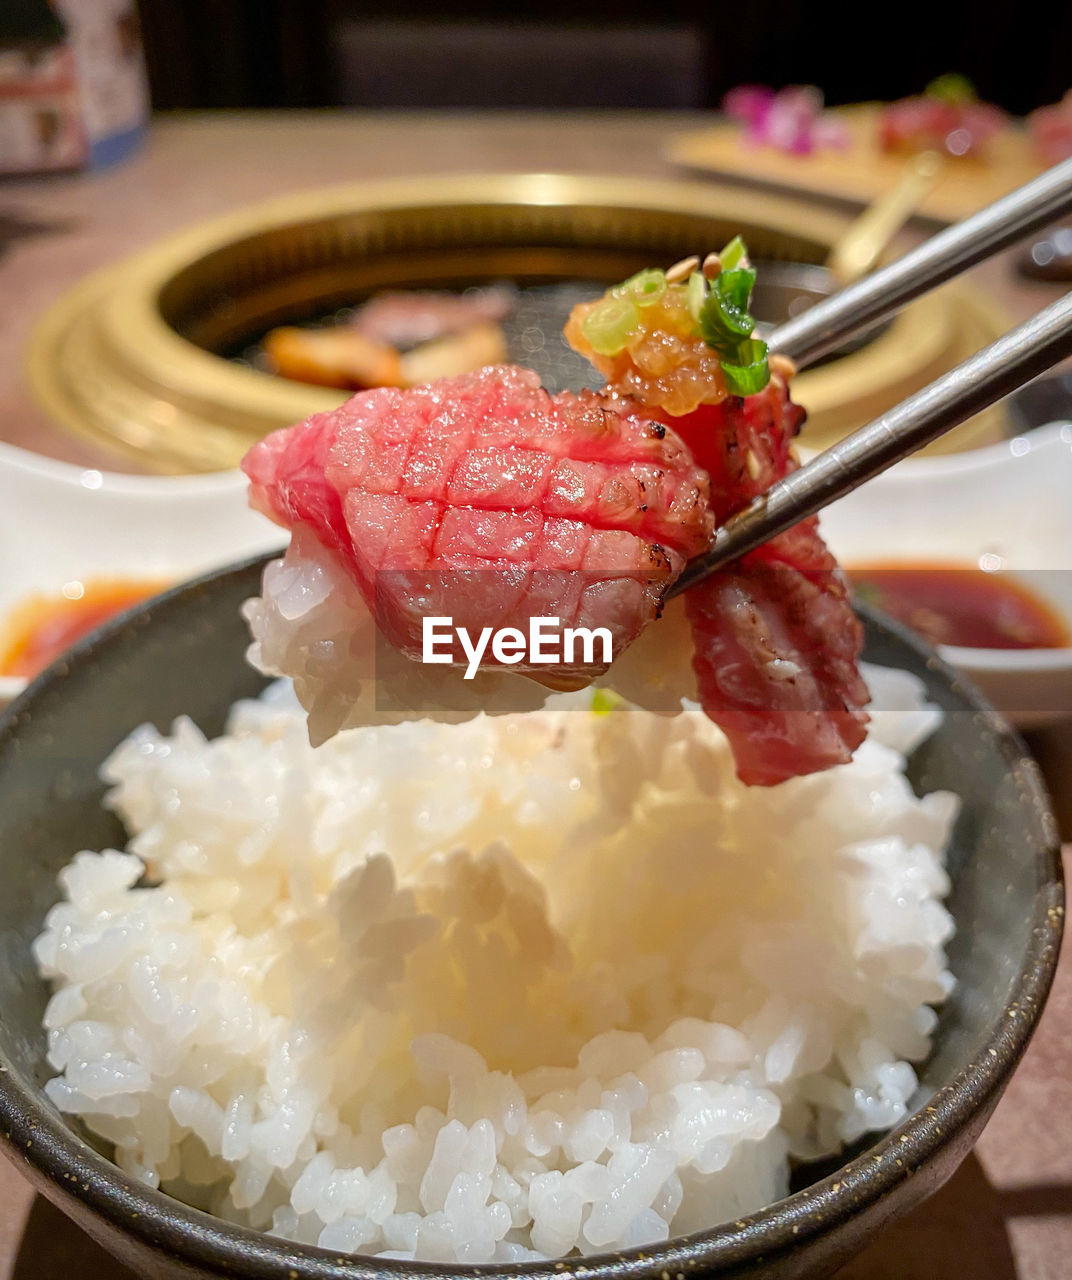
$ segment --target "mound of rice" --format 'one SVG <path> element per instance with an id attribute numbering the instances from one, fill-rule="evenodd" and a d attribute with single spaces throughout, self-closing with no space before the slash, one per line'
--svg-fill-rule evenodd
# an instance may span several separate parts
<path id="1" fill-rule="evenodd" d="M 352 729 L 311 750 L 303 717 L 285 686 L 234 709 L 226 736 L 210 742 L 187 720 L 166 736 L 142 727 L 103 766 L 111 804 L 132 834 L 126 851 L 80 852 L 61 875 L 63 893 L 35 946 L 40 970 L 55 986 L 46 1014 L 51 1100 L 114 1145 L 117 1162 L 134 1176 L 232 1221 L 340 1251 L 447 1262 L 508 1262 L 645 1245 L 738 1217 L 786 1194 L 790 1161 L 817 1157 L 905 1117 L 941 1001 L 953 985 L 942 949 L 952 930 L 942 856 L 957 802 L 947 793 L 915 798 L 903 775 L 904 756 L 936 723 L 911 676 L 871 673 L 884 706 L 852 764 L 766 790 L 741 787 L 722 734 L 697 710 L 668 719 L 629 709 L 599 715 L 565 699 L 531 714 Z"/>

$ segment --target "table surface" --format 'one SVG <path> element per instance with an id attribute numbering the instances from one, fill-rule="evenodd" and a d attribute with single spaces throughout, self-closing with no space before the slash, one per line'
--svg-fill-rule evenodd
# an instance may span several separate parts
<path id="1" fill-rule="evenodd" d="M 7 218 L 47 225 L 42 231 L 0 243 L 0 438 L 70 462 L 115 469 L 123 464 L 57 431 L 34 404 L 21 381 L 22 350 L 29 327 L 40 313 L 82 275 L 188 224 L 296 188 L 357 179 L 454 172 L 554 171 L 674 176 L 662 153 L 671 134 L 703 122 L 703 116 L 654 113 L 583 113 L 556 117 L 523 113 L 319 113 L 181 115 L 156 120 L 145 149 L 121 167 L 98 174 L 0 180 L 0 228 Z M 920 1208 L 876 1238 L 867 1252 L 838 1274 L 846 1280 L 1068 1280 L 1072 1266 L 1072 948 L 1066 951 L 1040 1030 L 974 1153 L 946 1187 Z M 128 1274 L 30 1189 L 13 1166 L 0 1161 L 0 1280 L 120 1280 Z M 1033 313 L 1061 290 L 1016 279 L 1006 254 L 970 273 L 1017 317 Z M 1031 740 L 1054 791 L 1068 805 L 1067 776 L 1072 757 L 1068 731 L 1055 730 Z M 1067 807 L 1061 818 L 1068 838 L 1072 814 Z"/>

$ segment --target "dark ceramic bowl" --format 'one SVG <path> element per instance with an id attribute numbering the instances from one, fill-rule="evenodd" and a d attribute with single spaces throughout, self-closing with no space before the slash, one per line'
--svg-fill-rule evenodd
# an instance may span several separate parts
<path id="1" fill-rule="evenodd" d="M 263 683 L 242 661 L 247 636 L 237 609 L 258 588 L 260 561 L 201 580 L 157 599 L 92 637 L 33 684 L 0 722 L 0 1065 L 0 1133 L 11 1155 L 35 1186 L 142 1277 L 189 1280 L 221 1276 L 269 1280 L 333 1280 L 389 1273 L 412 1277 L 490 1274 L 558 1277 L 583 1272 L 586 1280 L 664 1280 L 694 1274 L 788 1280 L 828 1275 L 887 1223 L 936 1189 L 964 1158 L 987 1120 L 1035 1028 L 1054 970 L 1061 931 L 1063 898 L 1055 826 L 1035 767 L 1021 744 L 982 702 L 926 650 L 875 620 L 868 620 L 868 658 L 917 672 L 947 714 L 942 729 L 912 759 L 913 782 L 921 789 L 950 788 L 964 798 L 949 860 L 954 886 L 949 905 L 959 928 L 948 952 L 959 985 L 942 1011 L 933 1054 L 920 1071 L 922 1086 L 915 1113 L 897 1129 L 826 1167 L 798 1170 L 797 1190 L 785 1200 L 744 1219 L 646 1250 L 532 1266 L 461 1268 L 348 1258 L 235 1228 L 132 1182 L 62 1120 L 40 1090 L 47 1075 L 41 1017 L 48 993 L 36 975 L 29 947 L 57 893 L 56 874 L 76 851 L 122 841 L 118 822 L 99 807 L 98 764 L 133 727 L 149 719 L 165 729 L 179 713 L 189 713 L 208 733 L 220 732 L 228 706 Z"/>

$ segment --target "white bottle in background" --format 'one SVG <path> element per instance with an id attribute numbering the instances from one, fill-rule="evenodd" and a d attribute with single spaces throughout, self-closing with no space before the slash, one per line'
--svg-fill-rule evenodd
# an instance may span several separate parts
<path id="1" fill-rule="evenodd" d="M 83 123 L 88 143 L 88 167 L 96 168 L 121 159 L 140 142 L 145 130 L 149 107 L 147 81 L 135 0 L 52 0 L 53 7 L 66 25 L 68 41 L 74 55 Z"/>

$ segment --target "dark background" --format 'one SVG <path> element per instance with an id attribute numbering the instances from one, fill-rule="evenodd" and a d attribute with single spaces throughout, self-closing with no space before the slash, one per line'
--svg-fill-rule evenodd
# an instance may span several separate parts
<path id="1" fill-rule="evenodd" d="M 512 7 L 473 0 L 433 10 L 415 0 L 375 4 L 349 0 L 139 0 L 154 103 L 159 108 L 310 107 L 336 105 L 400 107 L 714 107 L 728 88 L 743 82 L 819 84 L 832 104 L 918 93 L 934 75 L 953 69 L 971 77 L 981 96 L 1020 114 L 1061 97 L 1072 79 L 1072 2 L 1061 0 L 988 6 L 986 0 L 920 3 L 793 4 L 787 0 L 741 0 L 736 4 L 617 3 L 604 9 L 556 0 Z"/>

